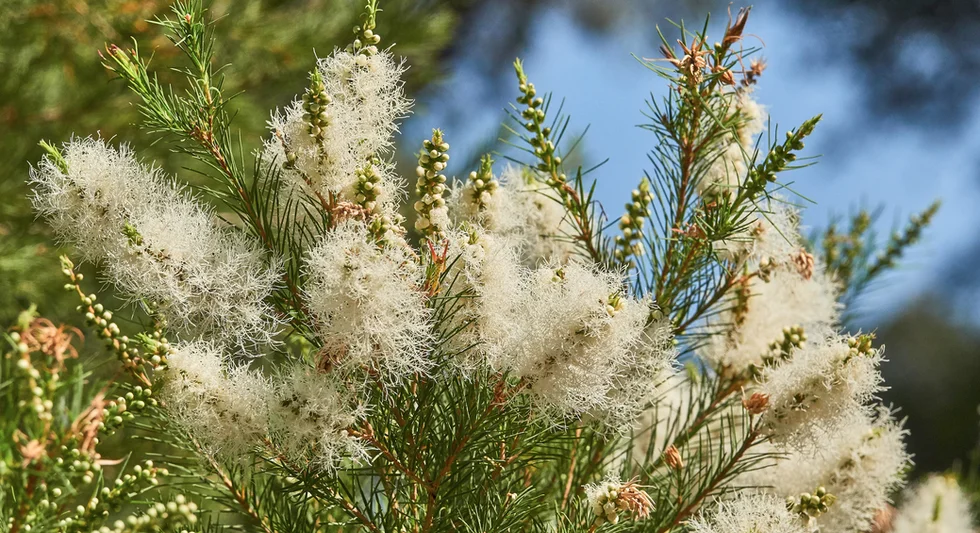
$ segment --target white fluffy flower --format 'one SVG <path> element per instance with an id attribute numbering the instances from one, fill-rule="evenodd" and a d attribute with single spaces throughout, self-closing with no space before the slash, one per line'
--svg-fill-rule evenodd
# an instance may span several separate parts
<path id="1" fill-rule="evenodd" d="M 365 417 L 366 409 L 355 400 L 347 389 L 329 374 L 318 372 L 304 364 L 295 364 L 280 375 L 276 382 L 276 401 L 271 410 L 270 430 L 279 449 L 294 462 L 302 464 L 310 463 L 317 467 L 329 469 L 336 468 L 346 459 L 360 459 L 366 457 L 366 449 L 362 442 L 350 436 L 346 430 Z"/>
<path id="2" fill-rule="evenodd" d="M 976 531 L 971 522 L 971 512 L 969 500 L 954 478 L 940 475 L 932 475 L 920 484 L 913 492 L 909 498 L 900 508 L 893 522 L 893 533 L 971 533 Z"/>
<path id="3" fill-rule="evenodd" d="M 347 221 L 321 237 L 321 241 L 308 253 L 305 269 L 308 279 L 306 290 L 310 311 L 314 314 L 323 346 L 324 363 L 349 370 L 366 365 L 381 371 L 390 380 L 426 370 L 429 365 L 426 354 L 431 338 L 429 315 L 421 290 L 422 269 L 404 247 L 387 245 L 383 246 L 370 242 L 365 224 L 355 221 Z"/>
<path id="4" fill-rule="evenodd" d="M 274 389 L 269 381 L 259 373 L 230 363 L 213 344 L 201 341 L 177 344 L 175 352 L 168 356 L 168 368 L 163 376 L 163 384 L 160 394 L 172 418 L 182 429 L 196 438 L 207 453 L 232 458 L 242 455 L 258 444 L 268 431 L 269 407 L 275 403 Z"/>
<path id="5" fill-rule="evenodd" d="M 881 377 L 878 368 L 882 357 L 879 349 L 870 348 L 862 349 L 857 338 L 834 337 L 826 340 L 808 343 L 804 348 L 793 351 L 789 360 L 763 369 L 758 390 L 769 397 L 769 408 L 762 421 L 775 442 L 807 442 L 823 431 L 833 431 L 852 414 L 866 410 L 866 405 L 880 389 Z"/>
<path id="6" fill-rule="evenodd" d="M 788 510 L 785 500 L 771 495 L 741 495 L 731 500 L 719 501 L 714 509 L 707 513 L 703 513 L 687 523 L 691 533 L 808 533 L 810 530 L 805 520 Z"/>
<path id="7" fill-rule="evenodd" d="M 267 265 L 263 253 L 239 231 L 219 226 L 213 213 L 157 170 L 142 166 L 125 146 L 117 151 L 101 140 L 88 138 L 72 141 L 64 146 L 65 173 L 48 157 L 31 173 L 35 189 L 34 204 L 64 241 L 77 247 L 80 257 L 102 264 L 108 277 L 133 300 L 149 300 L 167 320 L 169 328 L 183 338 L 204 334 L 245 348 L 273 342 L 277 325 L 272 308 L 265 302 L 280 275 Z"/>
<path id="8" fill-rule="evenodd" d="M 471 369 L 480 364 L 486 364 L 493 368 L 499 368 L 501 360 L 510 349 L 519 328 L 517 308 L 521 299 L 528 272 L 520 263 L 513 242 L 477 227 L 468 232 L 458 231 L 451 232 L 448 239 L 449 249 L 447 257 L 448 271 L 445 277 L 450 295 L 457 298 L 456 311 L 450 327 L 457 331 L 451 338 L 450 349 L 457 352 L 457 359 L 464 368 Z"/>
<path id="9" fill-rule="evenodd" d="M 681 371 L 667 375 L 664 381 L 658 389 L 649 408 L 645 409 L 635 420 L 633 426 L 633 433 L 634 437 L 632 441 L 634 460 L 642 464 L 648 454 L 653 458 L 659 457 L 670 444 L 667 440 L 670 421 L 676 418 L 679 414 L 688 412 L 697 392 L 693 387 L 690 379 L 686 372 Z"/>
<path id="10" fill-rule="evenodd" d="M 890 493 L 902 483 L 904 473 L 910 462 L 903 439 L 905 431 L 887 412 L 881 412 L 873 422 L 856 423 L 852 429 L 840 431 L 833 437 L 832 444 L 827 450 L 827 455 L 835 456 L 836 468 L 827 468 L 825 480 L 821 484 L 838 499 L 827 513 L 818 518 L 822 533 L 841 533 L 866 530 L 872 523 L 877 512 L 886 507 L 890 500 Z"/>
<path id="11" fill-rule="evenodd" d="M 545 262 L 566 263 L 573 253 L 574 245 L 567 237 L 572 234 L 572 228 L 561 203 L 550 189 L 526 176 L 519 167 L 507 166 L 500 177 L 500 185 L 482 202 L 484 207 L 480 210 L 467 194 L 468 185 L 458 185 L 453 189 L 449 200 L 450 212 L 457 224 L 466 223 L 479 225 L 496 234 L 514 241 L 520 251 L 525 263 L 530 266 L 537 266 Z"/>
<path id="12" fill-rule="evenodd" d="M 412 103 L 405 96 L 401 77 L 405 70 L 404 64 L 398 61 L 387 51 L 368 56 L 335 50 L 331 55 L 320 60 L 317 67 L 330 102 L 317 112 L 324 114 L 327 124 L 319 138 L 312 136 L 302 101 L 297 100 L 283 111 L 274 114 L 269 124 L 274 136 L 266 142 L 262 157 L 267 163 L 274 162 L 286 180 L 295 186 L 324 195 L 328 193 L 344 194 L 347 200 L 354 201 L 358 170 L 365 166 L 371 157 L 387 154 L 391 151 L 399 120 L 409 113 Z M 381 202 L 390 207 L 404 186 L 401 181 L 388 165 L 382 165 Z"/>
<path id="13" fill-rule="evenodd" d="M 495 188 L 483 192 L 478 202 L 472 190 L 475 186 L 473 182 L 457 183 L 452 190 L 448 202 L 454 221 L 459 225 L 464 223 L 475 224 L 499 235 L 512 236 L 526 231 L 529 217 L 528 203 L 522 199 L 529 194 L 521 191 L 528 185 L 520 168 L 510 165 L 505 168 Z"/>
<path id="14" fill-rule="evenodd" d="M 757 205 L 752 206 L 745 231 L 737 234 L 726 240 L 716 241 L 711 244 L 720 257 L 731 260 L 742 258 L 755 266 L 764 259 L 778 263 L 787 261 L 790 256 L 804 246 L 805 242 L 800 230 L 800 214 L 798 209 L 783 198 L 773 194 L 772 198 L 760 199 Z"/>
<path id="15" fill-rule="evenodd" d="M 805 279 L 796 272 L 779 268 L 767 282 L 757 277 L 748 282 L 744 309 L 734 308 L 725 312 L 721 320 L 736 324 L 735 329 L 726 335 L 714 335 L 701 353 L 711 362 L 735 372 L 743 371 L 753 365 L 757 367 L 762 365 L 764 355 L 768 354 L 770 342 L 782 340 L 784 327 L 800 326 L 811 341 L 827 337 L 833 334 L 841 308 L 837 302 L 835 288 L 828 274 L 822 270 L 816 271 L 810 279 Z"/>
<path id="16" fill-rule="evenodd" d="M 701 352 L 704 357 L 718 367 L 734 373 L 742 372 L 752 366 L 760 367 L 771 343 L 782 339 L 784 327 L 801 327 L 809 339 L 818 341 L 835 333 L 840 312 L 840 305 L 837 301 L 837 286 L 823 266 L 803 251 L 797 212 L 787 204 L 774 202 L 765 217 L 761 217 L 751 232 L 751 240 L 742 244 L 741 253 L 751 269 L 761 272 L 736 288 L 736 299 L 717 319 L 717 324 L 732 329 L 724 335 L 713 335 Z"/>
<path id="17" fill-rule="evenodd" d="M 602 407 L 589 411 L 589 416 L 601 421 L 605 427 L 614 428 L 622 432 L 628 431 L 668 386 L 677 356 L 677 351 L 673 341 L 673 329 L 667 320 L 652 320 L 644 329 L 639 340 L 632 349 L 632 357 L 624 369 L 614 377 L 613 385 L 607 393 Z"/>
<path id="18" fill-rule="evenodd" d="M 551 266 L 541 267 L 533 272 L 519 311 L 523 325 L 517 341 L 504 363 L 515 375 L 530 381 L 530 391 L 544 415 L 578 414 L 589 410 L 611 407 L 609 395 L 620 377 L 631 368 L 636 359 L 635 349 L 643 341 L 644 328 L 650 313 L 649 303 L 621 296 L 622 284 L 618 275 L 601 272 L 573 262 L 557 269 Z"/>
<path id="19" fill-rule="evenodd" d="M 531 390 L 548 415 L 586 414 L 624 432 L 655 395 L 676 355 L 669 325 L 662 321 L 649 321 L 650 303 L 619 296 L 623 286 L 618 276 L 593 270 L 578 264 L 531 270 L 519 264 L 513 241 L 476 226 L 467 232 L 455 231 L 449 235 L 448 271 L 445 277 L 451 295 L 458 297 L 454 319 L 449 327 L 456 331 L 449 346 L 460 353 L 458 360 L 468 370 L 484 363 L 498 371 L 509 371 L 532 382 Z"/>
<path id="20" fill-rule="evenodd" d="M 763 451 L 773 453 L 778 459 L 774 465 L 748 473 L 739 483 L 743 485 L 766 487 L 766 491 L 782 497 L 793 497 L 821 486 L 836 497 L 836 501 L 827 512 L 816 519 L 822 533 L 848 533 L 868 530 L 877 512 L 887 506 L 891 492 L 901 484 L 904 472 L 910 462 L 903 439 L 906 432 L 887 410 L 881 409 L 874 418 L 859 412 L 851 415 L 834 431 L 821 435 L 802 450 L 778 446 L 769 446 Z"/>

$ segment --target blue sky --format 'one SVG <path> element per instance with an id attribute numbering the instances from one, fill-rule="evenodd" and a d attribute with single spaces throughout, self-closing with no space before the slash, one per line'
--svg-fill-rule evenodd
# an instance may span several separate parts
<path id="1" fill-rule="evenodd" d="M 804 224 L 823 227 L 832 213 L 846 214 L 859 206 L 886 206 L 877 228 L 884 237 L 911 213 L 925 208 L 933 199 L 941 198 L 944 204 L 931 230 L 886 281 L 888 290 L 875 290 L 863 305 L 869 319 L 882 320 L 929 287 L 943 283 L 941 267 L 958 251 L 973 241 L 980 219 L 974 175 L 977 164 L 975 145 L 980 136 L 980 125 L 969 127 L 953 140 L 939 133 L 879 122 L 870 127 L 862 107 L 856 74 L 846 62 L 816 61 L 811 52 L 821 45 L 806 27 L 806 22 L 770 1 L 754 7 L 748 31 L 764 39 L 763 55 L 769 64 L 755 97 L 768 108 L 773 123 L 785 130 L 820 112 L 825 118 L 807 144 L 808 155 L 821 155 L 817 165 L 781 176 L 782 181 L 793 181 L 793 189 L 814 202 L 805 211 Z M 614 36 L 599 36 L 579 28 L 563 10 L 548 10 L 536 15 L 534 36 L 522 55 L 528 75 L 541 91 L 551 91 L 563 99 L 575 131 L 590 127 L 583 152 L 588 166 L 608 157 L 610 161 L 597 172 L 599 199 L 611 214 L 617 213 L 648 165 L 647 154 L 654 141 L 653 134 L 638 128 L 649 93 L 662 94 L 665 84 L 630 55 L 656 56 L 652 20 L 623 28 Z M 442 102 L 473 94 L 474 67 L 463 62 L 454 66 L 454 75 L 437 91 L 426 96 L 404 129 L 408 138 L 423 138 L 429 128 L 442 126 Z M 517 95 L 512 91 L 497 98 L 480 99 L 464 131 L 446 131 L 458 154 L 494 136 L 509 99 Z M 911 43 L 912 58 L 928 70 L 930 49 L 927 43 Z M 842 33 L 858 30 L 844 19 L 833 30 Z M 725 17 L 715 17 L 714 36 L 722 32 Z M 450 166 L 449 170 L 462 177 L 463 169 Z M 746 45 L 760 44 L 754 39 Z"/>

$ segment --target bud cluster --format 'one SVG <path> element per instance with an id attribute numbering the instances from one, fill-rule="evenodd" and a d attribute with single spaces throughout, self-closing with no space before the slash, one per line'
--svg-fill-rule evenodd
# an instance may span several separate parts
<path id="1" fill-rule="evenodd" d="M 15 344 L 16 351 L 19 356 L 16 365 L 17 371 L 22 372 L 26 379 L 24 379 L 30 398 L 29 400 L 20 399 L 18 403 L 19 408 L 28 411 L 40 421 L 51 422 L 53 403 L 49 396 L 53 389 L 57 387 L 58 376 L 57 372 L 46 372 L 47 383 L 42 382 L 42 374 L 32 363 L 29 353 L 29 346 L 22 341 L 19 333 L 15 331 L 9 335 Z"/>
<path id="2" fill-rule="evenodd" d="M 133 390 L 117 398 L 109 403 L 102 413 L 102 422 L 100 428 L 108 434 L 112 433 L 126 422 L 134 419 L 136 415 L 140 414 L 148 407 L 157 407 L 157 400 L 152 397 L 152 389 L 137 385 Z"/>
<path id="3" fill-rule="evenodd" d="M 102 465 L 86 452 L 76 447 L 68 447 L 67 445 L 60 448 L 61 456 L 55 457 L 54 462 L 56 466 L 61 467 L 73 474 L 80 476 L 81 482 L 86 485 L 92 483 L 97 473 L 102 471 Z M 60 489 L 54 489 L 56 497 L 60 493 Z"/>
<path id="4" fill-rule="evenodd" d="M 354 200 L 370 214 L 376 214 L 380 211 L 377 203 L 380 192 L 382 177 L 378 171 L 377 165 L 381 163 L 377 157 L 372 157 L 365 166 L 357 169 L 355 173 L 357 181 L 354 186 Z"/>
<path id="5" fill-rule="evenodd" d="M 939 208 L 939 203 L 935 202 L 920 214 L 912 215 L 907 226 L 902 233 L 895 232 L 890 238 L 885 250 L 879 253 L 876 258 L 876 263 L 869 269 L 868 278 L 877 275 L 880 271 L 894 266 L 895 262 L 907 247 L 917 242 L 924 228 L 929 225 Z"/>
<path id="6" fill-rule="evenodd" d="M 526 107 L 519 113 L 525 129 L 532 135 L 529 140 L 534 150 L 534 154 L 540 161 L 536 168 L 548 174 L 548 185 L 553 188 L 559 189 L 567 180 L 566 174 L 560 173 L 561 157 L 557 156 L 554 142 L 551 138 L 552 129 L 544 125 L 546 114 L 544 108 L 544 99 L 538 96 L 534 85 L 528 81 L 520 61 L 515 64 L 521 94 L 516 101 Z"/>
<path id="7" fill-rule="evenodd" d="M 441 216 L 435 216 L 447 210 L 444 195 L 446 191 L 446 176 L 440 173 L 446 168 L 446 164 L 449 159 L 448 151 L 450 146 L 443 139 L 443 133 L 439 129 L 434 129 L 430 140 L 423 141 L 423 149 L 420 154 L 416 171 L 418 177 L 416 191 L 420 199 L 413 204 L 418 215 L 415 226 L 425 237 L 430 238 L 434 237 L 443 238 L 444 229 L 440 222 Z"/>
<path id="8" fill-rule="evenodd" d="M 813 494 L 807 493 L 800 494 L 798 498 L 788 497 L 786 501 L 787 509 L 803 518 L 809 523 L 822 514 L 826 513 L 829 509 L 836 501 L 836 496 L 827 492 L 823 486 L 817 488 Z"/>
<path id="9" fill-rule="evenodd" d="M 847 355 L 844 359 L 845 363 L 851 359 L 860 356 L 870 356 L 875 354 L 875 348 L 873 348 L 872 343 L 875 337 L 874 334 L 865 334 L 854 337 L 850 337 L 847 341 L 848 347 L 848 351 Z"/>
<path id="10" fill-rule="evenodd" d="M 625 205 L 626 213 L 620 218 L 619 227 L 622 232 L 622 236 L 616 236 L 615 241 L 617 247 L 615 251 L 616 259 L 626 264 L 629 269 L 634 266 L 633 261 L 629 260 L 629 256 L 640 256 L 643 252 L 643 246 L 642 242 L 643 236 L 642 230 L 645 220 L 649 215 L 649 207 L 652 200 L 649 181 L 644 177 L 636 190 L 632 190 L 632 201 Z"/>
<path id="11" fill-rule="evenodd" d="M 785 360 L 790 357 L 794 349 L 804 349 L 807 337 L 803 327 L 799 325 L 794 325 L 783 328 L 781 339 L 770 342 L 768 352 L 762 356 L 762 360 L 765 364 L 769 364 L 777 360 Z"/>
<path id="12" fill-rule="evenodd" d="M 327 107 L 331 102 L 321 75 L 317 68 L 311 75 L 311 84 L 302 95 L 304 114 L 310 136 L 319 141 L 324 141 L 325 131 L 330 123 L 330 117 L 327 111 Z M 287 156 L 287 165 L 295 165 L 296 155 L 290 152 Z"/>
<path id="13" fill-rule="evenodd" d="M 819 115 L 804 122 L 798 129 L 787 131 L 784 143 L 773 146 L 763 162 L 751 168 L 746 182 L 744 186 L 744 193 L 751 198 L 763 191 L 768 184 L 776 181 L 776 175 L 787 168 L 790 164 L 796 160 L 796 152 L 804 148 L 803 139 L 812 133 L 821 116 Z"/>
<path id="14" fill-rule="evenodd" d="M 777 263 L 771 256 L 761 257 L 758 264 L 757 273 L 758 277 L 763 281 L 767 283 L 771 280 L 776 269 Z"/>
<path id="15" fill-rule="evenodd" d="M 147 362 L 155 369 L 166 364 L 166 357 L 172 350 L 166 338 L 162 337 L 159 329 L 154 333 L 155 339 L 140 338 L 139 342 L 147 348 L 145 356 L 128 336 L 122 334 L 117 324 L 112 322 L 113 314 L 97 301 L 97 294 L 86 295 L 79 284 L 84 278 L 83 274 L 74 272 L 74 264 L 65 256 L 61 256 L 62 273 L 70 279 L 64 286 L 65 290 L 78 293 L 82 305 L 77 306 L 76 310 L 84 314 L 87 324 L 95 328 L 99 337 L 103 339 L 108 349 L 114 352 L 125 368 L 134 371 Z"/>
<path id="16" fill-rule="evenodd" d="M 197 504 L 188 500 L 182 495 L 177 495 L 172 501 L 165 503 L 157 502 L 147 509 L 142 515 L 131 515 L 124 520 L 118 520 L 113 523 L 112 527 L 104 526 L 97 530 L 97 533 L 121 533 L 133 531 L 173 531 L 181 533 L 188 533 L 187 529 L 176 529 L 179 526 L 196 524 L 197 518 L 196 513 L 198 509 Z"/>
<path id="17" fill-rule="evenodd" d="M 606 313 L 611 317 L 615 317 L 625 306 L 625 302 L 619 293 L 610 295 L 606 304 L 605 309 Z"/>
<path id="18" fill-rule="evenodd" d="M 850 229 L 847 233 L 838 233 L 836 224 L 832 223 L 828 226 L 822 242 L 823 256 L 829 271 L 833 271 L 840 280 L 846 282 L 851 279 L 854 269 L 865 252 L 865 245 L 864 234 L 870 228 L 872 220 L 870 213 L 863 209 L 851 218 Z"/>
<path id="19" fill-rule="evenodd" d="M 91 497 L 84 505 L 78 505 L 74 517 L 66 517 L 59 522 L 59 526 L 66 533 L 78 533 L 91 530 L 92 525 L 102 521 L 113 512 L 118 512 L 125 504 L 129 503 L 148 487 L 160 484 L 158 478 L 169 474 L 165 468 L 156 468 L 152 461 L 148 460 L 142 465 L 137 465 L 132 469 L 132 473 L 123 474 L 116 479 L 112 486 L 104 486 L 96 495 Z"/>
<path id="20" fill-rule="evenodd" d="M 490 201 L 492 196 L 499 186 L 499 183 L 492 174 L 492 165 L 493 161 L 489 154 L 485 154 L 481 160 L 481 165 L 479 171 L 471 171 L 468 177 L 468 181 L 466 187 L 466 192 L 469 196 L 468 200 L 480 211 L 484 210 Z"/>
<path id="21" fill-rule="evenodd" d="M 350 53 L 355 53 L 364 56 L 370 56 L 375 55 L 378 51 L 377 45 L 381 42 L 381 36 L 375 33 L 376 27 L 376 17 L 377 11 L 376 2 L 370 2 L 365 11 L 360 17 L 360 24 L 353 27 L 353 32 L 355 36 L 355 40 L 347 47 L 346 51 Z"/>
<path id="22" fill-rule="evenodd" d="M 750 276 L 742 276 L 735 281 L 732 290 L 732 322 L 735 327 L 731 330 L 730 334 L 734 335 L 736 331 L 745 324 L 747 318 L 750 310 L 749 303 L 752 296 Z"/>

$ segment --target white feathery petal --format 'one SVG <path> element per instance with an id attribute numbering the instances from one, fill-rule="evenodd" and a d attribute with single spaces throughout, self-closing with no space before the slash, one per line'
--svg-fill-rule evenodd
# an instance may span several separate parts
<path id="1" fill-rule="evenodd" d="M 639 415 L 634 422 L 633 429 L 634 438 L 632 442 L 634 459 L 641 464 L 649 452 L 654 459 L 661 455 L 670 443 L 666 440 L 668 431 L 665 430 L 665 426 L 671 418 L 688 411 L 696 393 L 692 387 L 692 383 L 686 371 L 678 371 L 668 375 L 663 383 L 659 388 L 650 406 Z"/>
<path id="2" fill-rule="evenodd" d="M 737 481 L 742 485 L 767 487 L 766 491 L 782 497 L 795 497 L 804 492 L 809 493 L 821 486 L 836 497 L 836 502 L 816 519 L 822 533 L 848 533 L 868 530 L 877 513 L 889 505 L 891 492 L 902 483 L 904 471 L 911 462 L 905 447 L 903 436 L 907 433 L 886 409 L 879 409 L 874 418 L 862 412 L 852 414 L 833 431 L 822 434 L 802 450 L 784 446 L 768 445 L 759 452 L 772 453 L 778 458 L 774 465 L 747 473 Z"/>
<path id="3" fill-rule="evenodd" d="M 527 217 L 527 224 L 524 234 L 526 246 L 525 256 L 528 264 L 534 266 L 549 262 L 566 264 L 573 255 L 575 248 L 569 237 L 573 232 L 567 213 L 561 202 L 550 189 L 543 189 L 539 187 L 527 187 L 518 191 L 515 196 L 522 205 Z"/>
<path id="4" fill-rule="evenodd" d="M 367 450 L 364 443 L 350 435 L 347 430 L 366 416 L 366 408 L 358 403 L 351 392 L 341 383 L 328 373 L 319 372 L 305 364 L 294 364 L 282 372 L 276 381 L 276 402 L 271 408 L 270 430 L 277 448 L 294 462 L 300 464 L 309 464 L 322 469 L 337 469 L 345 460 L 352 459 L 356 461 L 367 457 Z"/>
<path id="5" fill-rule="evenodd" d="M 934 475 L 929 476 L 915 488 L 907 500 L 899 509 L 892 523 L 892 533 L 972 533 L 976 531 L 971 521 L 972 513 L 969 499 L 952 476 Z"/>
<path id="6" fill-rule="evenodd" d="M 366 365 L 381 371 L 387 379 L 395 380 L 417 372 L 425 372 L 431 364 L 426 355 L 431 339 L 430 313 L 424 302 L 421 287 L 423 273 L 419 265 L 403 246 L 370 243 L 366 226 L 361 222 L 348 220 L 321 237 L 321 241 L 308 253 L 305 269 L 308 279 L 306 294 L 310 310 L 315 317 L 317 328 L 323 343 L 323 356 L 331 366 L 336 365 L 348 371 Z"/>
<path id="7" fill-rule="evenodd" d="M 240 456 L 258 444 L 268 431 L 269 406 L 275 403 L 274 389 L 269 381 L 258 372 L 249 370 L 247 366 L 231 364 L 215 345 L 202 341 L 175 344 L 175 351 L 168 356 L 168 366 L 162 377 L 161 397 L 171 417 L 181 428 L 199 441 L 206 453 L 232 459 Z"/>
<path id="8" fill-rule="evenodd" d="M 336 49 L 330 56 L 320 59 L 317 67 L 330 100 L 321 111 L 329 118 L 320 141 L 310 133 L 302 101 L 297 100 L 284 110 L 274 114 L 268 125 L 274 136 L 266 141 L 262 156 L 263 161 L 276 166 L 287 182 L 309 192 L 324 195 L 328 193 L 345 194 L 353 201 L 352 191 L 357 179 L 356 171 L 366 165 L 370 157 L 388 155 L 393 147 L 393 134 L 398 131 L 398 122 L 410 112 L 412 102 L 405 97 L 402 75 L 407 68 L 384 49 L 369 57 Z M 395 199 L 404 188 L 403 180 L 393 172 L 385 171 L 383 175 L 384 205 L 393 208 Z M 290 157 L 295 158 L 293 164 L 286 164 Z"/>
<path id="9" fill-rule="evenodd" d="M 866 406 L 881 389 L 882 379 L 878 369 L 882 358 L 881 349 L 871 349 L 869 353 L 863 353 L 851 344 L 852 338 L 834 337 L 825 341 L 809 342 L 803 348 L 793 350 L 789 360 L 763 368 L 757 390 L 769 397 L 769 408 L 764 415 L 763 424 L 773 440 L 779 442 L 807 443 L 821 432 L 833 432 L 846 422 L 849 415 L 868 410 Z"/>
<path id="10" fill-rule="evenodd" d="M 449 294 L 459 298 L 458 307 L 450 327 L 459 331 L 450 339 L 450 349 L 459 353 L 457 360 L 464 369 L 471 370 L 483 364 L 495 369 L 500 369 L 501 360 L 511 348 L 519 328 L 517 307 L 522 297 L 528 271 L 522 266 L 513 242 L 475 226 L 468 232 L 455 230 L 448 235 L 449 248 L 447 259 L 449 270 L 445 277 L 449 285 Z"/>
<path id="11" fill-rule="evenodd" d="M 271 294 L 280 276 L 277 268 L 268 266 L 263 252 L 240 231 L 219 226 L 213 213 L 158 170 L 141 165 L 126 146 L 116 151 L 100 139 L 77 139 L 65 145 L 63 155 L 68 171 L 65 175 L 48 157 L 32 172 L 35 207 L 45 216 L 63 241 L 76 246 L 81 257 L 102 265 L 108 278 L 133 300 L 148 300 L 167 321 L 167 328 L 184 339 L 205 334 L 250 352 L 255 347 L 273 343 L 279 325 L 273 310 L 264 300 Z"/>
<path id="12" fill-rule="evenodd" d="M 878 513 L 889 505 L 891 492 L 902 484 L 905 471 L 910 463 L 910 456 L 906 451 L 904 436 L 907 432 L 886 410 L 880 410 L 874 422 L 857 425 L 853 430 L 838 432 L 828 452 L 837 456 L 836 468 L 828 471 L 823 484 L 831 494 L 837 495 L 837 500 L 827 513 L 817 518 L 823 533 L 840 533 L 868 530 Z"/>
<path id="13" fill-rule="evenodd" d="M 775 263 L 782 263 L 806 244 L 800 230 L 800 210 L 778 195 L 772 197 L 760 200 L 758 204 L 751 208 L 750 220 L 745 231 L 737 234 L 726 240 L 716 241 L 711 244 L 720 257 L 731 260 L 744 257 L 749 263 L 756 265 L 762 260 L 769 260 Z"/>
<path id="14" fill-rule="evenodd" d="M 733 499 L 720 501 L 709 512 L 701 514 L 687 523 L 690 533 L 809 533 L 811 530 L 804 519 L 788 510 L 785 500 L 771 495 L 757 494 L 742 494 Z"/>
<path id="15" fill-rule="evenodd" d="M 811 343 L 833 335 L 840 312 L 840 306 L 836 299 L 836 288 L 824 270 L 817 270 L 810 279 L 806 279 L 793 272 L 780 269 L 773 273 L 768 283 L 755 277 L 748 282 L 748 297 L 745 310 L 741 315 L 741 323 L 730 334 L 713 335 L 701 352 L 705 358 L 720 367 L 735 372 L 743 371 L 753 365 L 757 367 L 762 365 L 764 356 L 769 353 L 769 343 L 782 340 L 784 328 L 797 326 L 802 328 Z M 727 311 L 719 318 L 719 322 L 730 320 L 736 311 Z"/>
<path id="16" fill-rule="evenodd" d="M 523 326 L 516 343 L 503 364 L 519 376 L 531 382 L 529 390 L 544 417 L 580 414 L 591 409 L 611 409 L 609 394 L 616 382 L 635 362 L 635 348 L 643 339 L 644 327 L 650 314 L 649 303 L 618 295 L 623 290 L 619 276 L 575 263 L 570 263 L 562 267 L 546 266 L 533 271 L 520 312 Z"/>
<path id="17" fill-rule="evenodd" d="M 725 134 L 714 149 L 713 158 L 697 185 L 699 194 L 703 196 L 722 194 L 735 195 L 756 153 L 756 139 L 765 129 L 766 112 L 763 107 L 752 99 L 750 90 L 744 88 L 727 96 L 729 112 L 733 117 L 738 112 L 736 135 Z"/>
<path id="18" fill-rule="evenodd" d="M 520 168 L 509 164 L 500 177 L 499 186 L 479 203 L 474 200 L 471 182 L 455 184 L 447 201 L 451 206 L 450 211 L 456 224 L 460 225 L 466 223 L 479 225 L 495 234 L 511 237 L 523 234 L 528 228 L 530 214 L 528 210 L 529 204 L 522 198 L 531 194 L 521 191 L 528 186 Z"/>
<path id="19" fill-rule="evenodd" d="M 607 393 L 601 407 L 588 412 L 589 417 L 599 420 L 604 427 L 611 428 L 624 433 L 635 427 L 637 420 L 644 416 L 648 407 L 668 387 L 673 376 L 678 353 L 673 341 L 673 329 L 667 320 L 652 320 L 644 329 L 639 340 L 632 349 L 633 354 L 625 368 L 613 378 L 613 385 Z"/>
<path id="20" fill-rule="evenodd" d="M 534 267 L 549 261 L 562 264 L 568 261 L 574 253 L 574 244 L 566 237 L 573 232 L 561 203 L 550 189 L 526 176 L 521 168 L 511 165 L 505 168 L 499 179 L 500 184 L 484 203 L 483 209 L 478 209 L 470 196 L 468 184 L 457 184 L 452 190 L 447 203 L 450 207 L 450 213 L 457 225 L 467 223 L 478 225 L 496 234 L 514 241 L 526 265 Z"/>
<path id="21" fill-rule="evenodd" d="M 797 262 L 801 256 L 802 244 L 796 211 L 786 204 L 775 202 L 765 219 L 759 219 L 751 241 L 745 244 L 744 253 L 752 270 L 763 264 L 769 265 L 768 276 L 753 276 L 742 289 L 747 293 L 743 305 L 733 305 L 714 320 L 716 324 L 735 328 L 724 335 L 713 335 L 701 352 L 702 356 L 716 366 L 735 373 L 744 371 L 751 366 L 761 366 L 772 342 L 781 340 L 784 328 L 800 326 L 809 339 L 817 341 L 832 335 L 836 330 L 841 308 L 837 300 L 837 285 L 821 263 L 815 261 L 805 269 Z"/>

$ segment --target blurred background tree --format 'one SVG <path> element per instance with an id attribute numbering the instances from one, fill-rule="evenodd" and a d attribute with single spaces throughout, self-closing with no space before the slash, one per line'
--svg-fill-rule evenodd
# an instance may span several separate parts
<path id="1" fill-rule="evenodd" d="M 974 97 L 980 86 L 980 6 L 968 0 L 756 0 L 754 30 L 763 35 L 771 66 L 759 97 L 789 121 L 825 110 L 826 133 L 811 143 L 826 156 L 820 165 L 801 171 L 796 188 L 819 203 L 807 212 L 806 223 L 823 228 L 830 214 L 819 202 L 843 189 L 865 195 L 872 204 L 884 203 L 886 213 L 919 211 L 938 195 L 947 200 L 932 229 L 898 271 L 878 284 L 885 289 L 854 320 L 855 328 L 875 324 L 890 361 L 883 369 L 890 388 L 884 395 L 909 417 L 910 443 L 919 472 L 948 468 L 977 444 L 980 367 L 980 317 L 976 303 L 980 285 L 980 211 L 971 208 L 977 201 L 980 110 Z M 515 55 L 525 56 L 540 84 L 567 98 L 575 129 L 593 123 L 585 153 L 597 162 L 611 155 L 614 160 L 599 172 L 610 198 L 635 185 L 645 161 L 616 164 L 616 145 L 648 142 L 650 138 L 609 136 L 603 126 L 603 114 L 637 117 L 650 80 L 627 54 L 654 55 L 659 38 L 652 27 L 666 19 L 699 18 L 709 9 L 722 25 L 729 2 L 712 0 L 383 0 L 382 33 L 409 58 L 408 90 L 420 103 L 405 129 L 415 139 L 435 125 L 443 126 L 458 148 L 476 152 L 494 143 L 502 108 L 513 95 L 509 66 Z M 68 132 L 99 133 L 146 148 L 130 124 L 138 118 L 126 92 L 101 66 L 97 51 L 108 41 L 125 47 L 133 36 L 145 50 L 154 50 L 158 71 L 176 59 L 172 49 L 149 20 L 170 8 L 167 0 L 5 0 L 0 3 L 0 287 L 0 318 L 8 322 L 31 301 L 53 319 L 74 319 L 73 304 L 62 305 L 56 253 L 43 227 L 34 223 L 24 183 L 40 139 L 63 141 Z M 235 65 L 226 83 L 227 93 L 243 91 L 235 103 L 246 149 L 257 146 L 270 109 L 286 104 L 303 86 L 314 55 L 346 42 L 360 4 L 354 0 L 212 0 L 211 9 L 222 15 L 219 58 Z M 586 84 L 577 74 L 618 62 L 629 67 L 621 79 L 611 65 L 606 78 Z M 180 157 L 158 157 L 171 172 L 180 168 Z M 890 231 L 886 215 L 876 229 Z M 153 156 L 165 156 L 167 147 L 160 145 Z M 469 136 L 456 143 L 454 129 Z"/>

